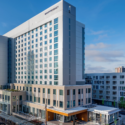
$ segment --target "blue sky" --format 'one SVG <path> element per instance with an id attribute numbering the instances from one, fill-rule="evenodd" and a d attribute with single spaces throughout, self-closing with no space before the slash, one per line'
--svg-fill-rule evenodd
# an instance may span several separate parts
<path id="1" fill-rule="evenodd" d="M 86 56 L 85 60 L 86 69 L 86 73 L 103 72 L 114 72 L 115 70 L 114 68 L 122 65 L 125 66 L 125 6 L 125 0 L 65 0 L 68 2 L 75 6 L 76 6 L 77 14 L 77 20 L 85 24 L 86 27 L 85 40 L 86 47 L 85 52 Z M 29 19 L 44 10 L 59 1 L 57 0 L 1 0 L 0 5 L 0 35 L 2 35 L 12 29 Z"/>

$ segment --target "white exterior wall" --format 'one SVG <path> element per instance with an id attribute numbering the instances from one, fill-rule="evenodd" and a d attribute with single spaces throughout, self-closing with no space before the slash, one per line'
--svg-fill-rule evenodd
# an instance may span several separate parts
<path id="1" fill-rule="evenodd" d="M 1 36 L 0 37 L 0 85 L 5 85 L 7 83 L 8 69 L 8 38 Z"/>
<path id="2" fill-rule="evenodd" d="M 64 1 L 60 1 L 54 5 L 37 15 L 20 25 L 14 29 L 3 35 L 5 36 L 13 38 L 17 38 L 16 43 L 18 44 L 14 46 L 18 48 L 16 49 L 15 50 L 17 56 L 15 61 L 17 60 L 17 64 L 16 68 L 17 68 L 15 72 L 17 77 L 17 82 L 21 80 L 21 84 L 29 81 L 27 77 L 26 80 L 24 79 L 25 75 L 24 72 L 26 72 L 28 67 L 27 65 L 25 66 L 24 64 L 27 61 L 28 64 L 28 59 L 24 60 L 25 57 L 28 58 L 28 51 L 30 51 L 34 50 L 34 55 L 35 57 L 37 53 L 38 55 L 38 59 L 36 57 L 34 60 L 34 76 L 35 81 L 38 81 L 38 84 L 40 84 L 40 81 L 45 82 L 43 81 L 47 81 L 47 84 L 49 84 L 49 76 L 52 75 L 52 85 L 54 85 L 54 18 L 58 18 L 58 69 L 58 85 L 70 85 L 68 84 L 75 85 L 76 83 L 76 9 L 75 7 Z M 44 53 L 47 52 L 47 60 L 49 60 L 49 46 L 52 45 L 52 60 L 51 62 L 47 61 L 47 65 L 52 62 L 52 73 L 49 73 L 49 66 L 45 68 L 44 67 L 45 62 L 44 61 Z M 71 34 L 70 51 L 71 54 L 69 58 L 69 17 L 71 20 Z M 41 52 L 39 51 L 41 47 L 39 44 L 40 44 L 40 32 L 42 31 L 43 32 L 42 39 L 43 37 L 42 44 L 42 54 L 43 54 L 42 58 L 39 56 Z M 80 73 L 77 72 L 77 80 L 79 81 L 83 81 L 81 73 L 82 73 L 80 69 Z M 49 43 L 49 34 L 52 33 L 52 44 Z M 44 25 L 47 23 L 48 25 L 47 30 L 48 30 L 46 34 L 44 32 L 45 28 Z M 48 42 L 47 46 L 47 50 L 44 50 L 45 44 L 44 46 L 44 41 Z M 43 67 L 42 69 L 40 69 L 40 63 L 41 65 L 40 59 L 43 59 L 43 64 L 42 62 Z M 36 48 L 35 44 L 36 46 L 35 39 L 38 38 L 38 47 Z M 80 23 L 77 22 L 79 28 L 80 27 L 84 27 L 84 25 Z M 43 79 L 41 80 L 40 77 L 40 70 L 41 70 L 42 70 L 42 75 Z M 23 64 L 23 68 L 22 70 L 18 70 L 19 67 L 20 67 L 21 69 L 21 64 L 22 62 Z M 34 38 L 32 39 L 32 30 L 34 30 Z M 24 52 L 25 45 L 24 47 L 25 42 L 27 45 L 26 46 L 27 50 L 25 51 Z M 49 27 L 51 27 L 52 27 L 52 32 L 49 32 Z M 69 14 L 69 9 L 68 11 L 69 6 L 71 6 L 71 11 Z M 47 74 L 43 73 L 45 69 L 48 71 Z M 47 80 L 44 79 L 44 75 L 48 75 L 47 76 Z M 50 26 L 49 25 L 50 20 L 51 22 L 52 20 L 52 25 Z M 44 39 L 44 35 L 47 35 L 47 39 Z M 36 65 L 38 65 L 38 69 L 35 68 L 35 64 Z M 35 37 L 36 32 L 37 34 L 38 32 L 38 37 Z M 35 79 L 35 77 L 37 74 L 38 78 L 39 79 Z M 44 27 L 40 31 L 40 26 Z M 38 28 L 38 29 L 37 33 L 34 29 Z M 79 34 L 77 34 L 80 40 L 81 40 L 81 36 L 79 37 Z M 35 73 L 36 69 L 39 72 L 36 74 Z M 37 49 L 38 49 L 38 53 L 35 52 L 36 49 Z M 31 46 L 34 45 L 34 47 L 32 50 Z M 25 37 L 24 35 L 26 32 L 27 36 Z M 34 40 L 34 41 L 33 45 L 31 40 Z M 23 55 L 26 51 L 27 55 Z M 38 60 L 37 64 L 35 62 L 35 60 Z M 24 40 L 26 37 L 27 41 L 26 42 Z M 30 31 L 30 35 L 28 35 L 29 30 Z M 21 35 L 23 35 L 23 38 L 21 38 Z M 30 37 L 30 40 L 28 40 L 28 37 Z M 30 50 L 27 49 L 30 46 Z M 78 30 L 82 30 L 78 28 L 77 28 Z M 21 44 L 21 40 L 23 40 L 23 41 Z M 18 57 L 18 56 L 20 53 L 20 57 Z M 30 42 L 30 45 L 27 44 Z M 17 47 L 20 45 L 20 48 Z M 19 66 L 18 65 L 20 62 L 20 66 Z M 18 38 L 20 35 L 20 39 Z M 70 72 L 69 74 L 69 70 L 70 68 Z M 24 74 L 21 74 L 22 71 L 23 73 Z M 22 43 L 23 45 L 21 48 Z M 20 72 L 20 73 L 19 75 L 18 72 Z M 23 60 L 20 59 L 24 58 L 23 59 Z M 69 60 L 70 57 L 70 62 Z M 27 76 L 28 77 L 28 73 Z"/>
<path id="3" fill-rule="evenodd" d="M 119 102 L 121 97 L 122 97 L 122 95 L 120 95 L 121 91 L 124 95 L 123 96 L 125 96 L 125 77 L 125 73 L 95 73 L 91 74 L 85 74 L 86 79 L 87 77 L 91 77 L 92 79 L 93 91 L 96 90 L 96 93 L 93 93 L 93 99 L 101 100 L 103 100 L 98 97 L 102 95 L 105 101 L 106 99 L 106 101 L 110 101 L 115 102 L 113 101 Z M 100 91 L 104 92 L 101 94 L 99 94 L 99 90 Z M 113 84 L 113 81 L 116 81 L 116 84 Z M 113 95 L 113 92 L 116 92 L 116 95 Z M 107 100 L 106 97 L 107 96 L 109 96 L 109 99 Z M 113 97 L 116 97 L 116 100 L 113 100 Z M 98 76 L 98 79 L 97 79 L 93 77 Z M 104 79 L 103 79 L 99 77 L 104 76 Z M 106 89 L 106 87 L 110 87 L 110 89 Z M 106 92 L 110 92 L 110 94 L 106 94 Z M 106 76 L 107 76 L 111 77 L 107 79 Z M 109 84 L 106 83 L 106 81 L 109 81 Z M 113 87 L 116 87 L 116 90 L 113 89 Z M 124 78 L 120 78 L 120 76 L 123 76 Z M 120 89 L 120 87 L 123 87 L 124 89 Z M 116 76 L 116 78 L 113 78 L 113 76 Z M 96 89 L 96 86 L 98 86 L 98 89 Z M 96 95 L 96 98 L 94 98 L 94 95 Z M 104 88 L 105 89 L 102 89 L 102 85 Z M 95 83 L 95 81 L 97 82 L 98 80 L 98 83 Z M 120 83 L 123 81 L 123 84 Z M 104 85 L 103 83 L 104 81 Z M 95 89 L 94 87 L 95 85 Z"/>

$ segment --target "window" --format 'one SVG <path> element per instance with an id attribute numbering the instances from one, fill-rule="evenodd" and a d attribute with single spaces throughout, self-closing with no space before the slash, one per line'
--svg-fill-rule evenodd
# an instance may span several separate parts
<path id="1" fill-rule="evenodd" d="M 56 106 L 56 100 L 53 100 L 53 106 Z"/>
<path id="2" fill-rule="evenodd" d="M 45 88 L 43 88 L 43 93 L 45 93 Z"/>
<path id="3" fill-rule="evenodd" d="M 54 55 L 58 55 L 58 50 L 54 50 Z"/>
<path id="4" fill-rule="evenodd" d="M 40 93 L 40 88 L 38 88 L 38 93 Z"/>
<path id="5" fill-rule="evenodd" d="M 44 38 L 47 39 L 47 35 L 45 35 Z"/>
<path id="6" fill-rule="evenodd" d="M 49 73 L 52 73 L 52 69 L 49 69 Z"/>
<path id="7" fill-rule="evenodd" d="M 47 33 L 47 30 L 45 30 L 44 33 Z"/>
<path id="8" fill-rule="evenodd" d="M 54 56 L 54 61 L 58 61 L 58 56 Z"/>
<path id="9" fill-rule="evenodd" d="M 34 88 L 34 92 L 36 92 L 36 88 Z"/>
<path id="10" fill-rule="evenodd" d="M 41 30 L 40 35 L 42 35 L 42 31 Z"/>
<path id="11" fill-rule="evenodd" d="M 58 82 L 56 81 L 54 81 L 54 85 L 58 85 Z"/>
<path id="12" fill-rule="evenodd" d="M 58 75 L 54 75 L 54 80 L 58 80 Z"/>
<path id="13" fill-rule="evenodd" d="M 51 20 L 49 24 L 52 25 L 52 21 Z"/>
<path id="14" fill-rule="evenodd" d="M 40 26 L 40 31 L 42 28 L 42 26 Z"/>
<path id="15" fill-rule="evenodd" d="M 48 89 L 48 94 L 50 94 L 50 89 Z"/>
<path id="16" fill-rule="evenodd" d="M 58 18 L 57 18 L 55 19 L 54 20 L 54 24 L 58 23 Z"/>
<path id="17" fill-rule="evenodd" d="M 49 81 L 49 85 L 52 85 L 52 81 Z"/>
<path id="18" fill-rule="evenodd" d="M 58 69 L 54 69 L 54 74 L 58 74 Z"/>
<path id="19" fill-rule="evenodd" d="M 52 27 L 48 30 L 52 31 Z"/>
<path id="20" fill-rule="evenodd" d="M 53 94 L 56 95 L 56 89 L 53 89 Z"/>
<path id="21" fill-rule="evenodd" d="M 70 95 L 70 90 L 67 90 L 67 95 Z"/>
<path id="22" fill-rule="evenodd" d="M 56 44 L 54 44 L 54 49 L 57 49 L 58 47 L 58 43 Z"/>
<path id="23" fill-rule="evenodd" d="M 44 44 L 47 45 L 47 41 L 45 41 Z"/>
<path id="24" fill-rule="evenodd" d="M 48 35 L 50 36 L 48 37 L 52 37 L 52 33 Z"/>
<path id="25" fill-rule="evenodd" d="M 54 31 L 54 36 L 58 36 L 58 31 Z"/>
<path id="26" fill-rule="evenodd" d="M 70 108 L 70 101 L 67 101 L 67 108 Z"/>
<path id="27" fill-rule="evenodd" d="M 45 104 L 45 98 L 43 98 L 43 104 Z"/>
<path id="28" fill-rule="evenodd" d="M 42 37 L 40 37 L 40 42 L 42 39 Z"/>
<path id="29" fill-rule="evenodd" d="M 36 33 L 36 38 L 38 35 L 38 33 Z"/>
<path id="30" fill-rule="evenodd" d="M 52 39 L 51 40 L 50 38 L 49 43 L 52 43 Z"/>
<path id="31" fill-rule="evenodd" d="M 32 96 L 30 96 L 30 101 L 32 101 Z"/>
<path id="32" fill-rule="evenodd" d="M 63 90 L 59 90 L 59 95 L 63 95 Z"/>
<path id="33" fill-rule="evenodd" d="M 40 97 L 38 97 L 38 103 L 40 103 Z"/>
<path id="34" fill-rule="evenodd" d="M 52 79 L 52 75 L 49 75 L 49 78 Z"/>
<path id="35" fill-rule="evenodd" d="M 50 105 L 50 99 L 48 99 L 48 105 Z"/>
<path id="36" fill-rule="evenodd" d="M 80 94 L 80 89 L 78 89 L 78 94 Z"/>
<path id="37" fill-rule="evenodd" d="M 73 100 L 73 107 L 75 107 L 75 100 Z"/>
<path id="38" fill-rule="evenodd" d="M 54 64 L 54 68 L 57 68 L 58 66 L 58 62 L 55 62 Z"/>
<path id="39" fill-rule="evenodd" d="M 51 58 L 50 56 L 49 61 L 52 61 L 52 57 Z"/>
<path id="40" fill-rule="evenodd" d="M 61 101 L 59 101 L 59 107 L 62 108 L 63 108 L 63 102 Z"/>
<path id="41" fill-rule="evenodd" d="M 34 97 L 34 102 L 36 102 L 36 97 Z"/>
<path id="42" fill-rule="evenodd" d="M 54 30 L 57 30 L 58 28 L 58 24 L 54 25 Z"/>

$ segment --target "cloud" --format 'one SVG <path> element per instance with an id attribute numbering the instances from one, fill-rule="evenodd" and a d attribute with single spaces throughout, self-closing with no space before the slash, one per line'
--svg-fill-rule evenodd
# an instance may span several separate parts
<path id="1" fill-rule="evenodd" d="M 114 62 L 112 63 L 116 62 L 121 61 L 122 58 L 125 58 L 124 51 L 120 50 L 116 50 L 118 49 L 117 46 L 110 44 L 105 44 L 101 42 L 102 43 L 91 44 L 86 46 L 85 52 L 86 60 L 90 61 L 101 62 Z M 111 49 L 113 48 L 114 50 Z"/>
<path id="2" fill-rule="evenodd" d="M 104 35 L 99 35 L 98 38 L 94 39 L 94 41 L 98 41 L 103 39 L 109 36 L 106 34 L 102 34 Z"/>
<path id="3" fill-rule="evenodd" d="M 89 49 L 100 49 L 105 48 L 111 46 L 107 44 L 102 43 L 104 42 L 99 42 L 101 43 L 91 44 L 86 46 L 87 51 Z"/>
<path id="4" fill-rule="evenodd" d="M 85 72 L 88 73 L 109 73 L 114 72 L 112 70 L 104 68 L 105 67 L 99 66 L 93 66 L 89 65 L 87 66 L 86 67 Z"/>
<path id="5" fill-rule="evenodd" d="M 114 62 L 119 61 L 122 60 L 120 58 L 124 57 L 124 53 L 119 51 L 105 51 L 107 50 L 103 51 L 91 50 L 86 50 L 85 53 L 85 55 L 87 59 L 88 60 L 100 62 L 113 62 L 116 61 Z"/>

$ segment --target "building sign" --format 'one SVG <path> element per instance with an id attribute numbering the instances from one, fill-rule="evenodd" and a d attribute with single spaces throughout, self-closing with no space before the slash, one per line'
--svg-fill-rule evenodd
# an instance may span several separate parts
<path id="1" fill-rule="evenodd" d="M 51 12 L 58 8 L 58 6 L 49 11 L 44 14 L 46 15 Z"/>

